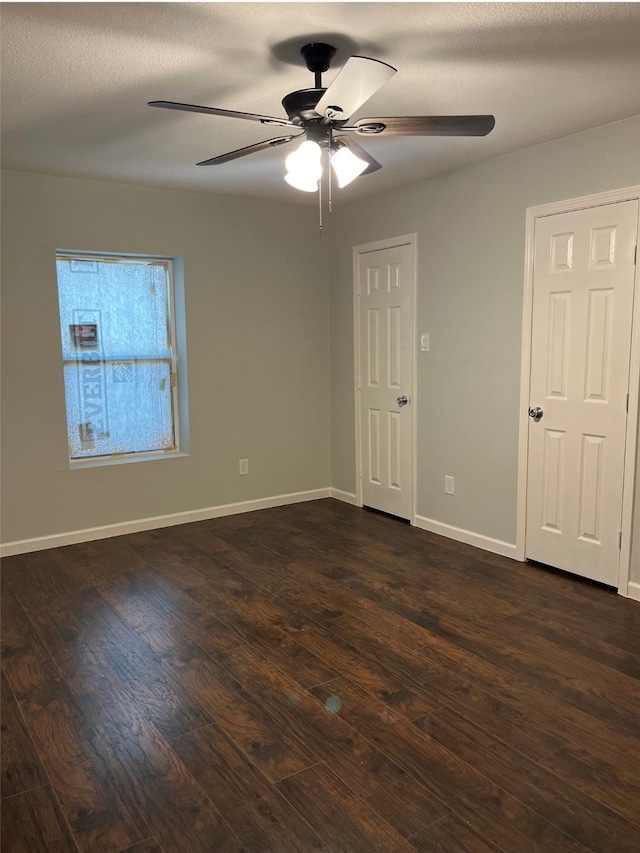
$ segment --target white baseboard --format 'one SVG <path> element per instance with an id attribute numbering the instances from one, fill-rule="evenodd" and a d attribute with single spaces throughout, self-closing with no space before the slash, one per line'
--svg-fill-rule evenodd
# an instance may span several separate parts
<path id="1" fill-rule="evenodd" d="M 330 488 L 330 497 L 355 506 L 359 506 L 356 495 L 352 493 L 347 492 L 334 488 Z"/>
<path id="2" fill-rule="evenodd" d="M 274 507 L 326 498 L 330 497 L 332 490 L 328 488 L 288 494 L 212 507 L 135 520 L 109 525 L 95 527 L 42 537 L 21 540 L 0 544 L 0 556 L 5 557 L 78 543 L 171 526 Z"/>
<path id="3" fill-rule="evenodd" d="M 433 533 L 440 535 L 504 556 L 516 559 L 516 545 L 489 537 L 421 516 L 416 516 L 413 522 L 415 526 Z"/>
<path id="4" fill-rule="evenodd" d="M 632 581 L 629 581 L 627 589 L 627 597 L 636 601 L 640 602 L 640 583 Z"/>

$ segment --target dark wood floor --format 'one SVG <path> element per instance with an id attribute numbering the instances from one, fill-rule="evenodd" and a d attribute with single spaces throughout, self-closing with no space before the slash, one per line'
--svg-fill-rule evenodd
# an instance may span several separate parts
<path id="1" fill-rule="evenodd" d="M 246 514 L 5 559 L 3 568 L 2 791 L 2 852 L 165 853 L 299 853 L 322 850 L 337 853 L 497 853 L 637 853 L 640 849 L 640 607 L 607 589 L 538 567 L 519 564 L 418 530 L 393 519 L 328 500 Z"/>

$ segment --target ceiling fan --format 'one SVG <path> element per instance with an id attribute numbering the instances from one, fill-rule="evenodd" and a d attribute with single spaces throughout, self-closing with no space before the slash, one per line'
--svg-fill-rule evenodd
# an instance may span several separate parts
<path id="1" fill-rule="evenodd" d="M 289 128 L 294 131 L 201 161 L 198 166 L 217 165 L 304 137 L 302 144 L 286 160 L 288 172 L 284 179 L 293 187 L 310 192 L 317 192 L 322 174 L 322 151 L 328 149 L 331 165 L 341 189 L 357 177 L 380 169 L 381 165 L 352 138 L 354 134 L 361 136 L 486 136 L 494 127 L 496 119 L 491 115 L 441 116 L 400 116 L 358 119 L 352 126 L 348 124 L 350 117 L 396 73 L 396 69 L 383 61 L 361 56 L 351 56 L 328 88 L 322 88 L 322 74 L 328 70 L 336 49 L 326 43 L 310 43 L 301 47 L 301 54 L 309 71 L 315 75 L 315 87 L 291 92 L 282 99 L 288 119 L 223 109 L 165 101 L 151 101 L 148 106 L 250 120 L 271 126 Z"/>

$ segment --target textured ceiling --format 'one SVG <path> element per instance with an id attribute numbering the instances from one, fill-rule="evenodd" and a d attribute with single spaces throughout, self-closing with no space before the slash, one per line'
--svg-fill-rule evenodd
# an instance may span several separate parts
<path id="1" fill-rule="evenodd" d="M 322 78 L 325 86 L 352 52 L 381 59 L 397 67 L 399 71 L 355 116 L 477 114 L 494 113 L 497 127 L 487 138 L 357 138 L 385 168 L 336 193 L 338 203 L 640 113 L 640 3 L 347 3 L 2 3 L 2 165 L 9 168 L 204 191 L 308 201 L 310 197 L 291 188 L 283 181 L 284 148 L 268 150 L 221 166 L 196 167 L 195 162 L 278 134 L 260 124 L 234 119 L 150 109 L 147 100 L 164 99 L 281 116 L 281 98 L 290 91 L 313 86 L 313 78 L 298 56 L 299 47 L 309 41 L 325 40 L 339 47 L 332 69 Z"/>

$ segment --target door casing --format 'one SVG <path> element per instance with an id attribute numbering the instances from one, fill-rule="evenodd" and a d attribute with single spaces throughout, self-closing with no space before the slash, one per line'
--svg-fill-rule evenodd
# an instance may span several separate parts
<path id="1" fill-rule="evenodd" d="M 362 256 L 374 251 L 402 246 L 411 246 L 413 254 L 413 273 L 411 307 L 412 305 L 411 332 L 412 371 L 411 406 L 411 468 L 412 476 L 410 524 L 415 525 L 416 509 L 417 451 L 416 444 L 417 422 L 417 355 L 416 351 L 417 281 L 417 233 L 410 234 L 359 245 L 353 247 L 353 304 L 354 326 L 354 390 L 355 410 L 356 506 L 363 506 L 361 473 L 362 467 L 361 415 L 359 378 L 361 374 L 360 355 L 359 289 L 360 271 L 360 261 Z"/>
<path id="2" fill-rule="evenodd" d="M 531 340 L 533 296 L 533 268 L 535 229 L 536 220 L 542 217 L 625 201 L 640 199 L 640 185 L 528 208 L 526 212 L 526 231 L 522 339 L 520 408 L 519 421 L 519 444 L 517 506 L 516 559 L 525 561 L 527 493 L 528 443 L 529 418 L 527 413 L 530 395 Z M 621 524 L 622 542 L 619 561 L 618 593 L 629 597 L 629 582 L 631 558 L 631 541 L 633 521 L 640 383 L 640 296 L 638 292 L 638 266 L 636 261 L 630 364 L 628 413 L 626 431 L 623 494 L 623 508 Z M 640 226 L 635 245 L 640 241 Z"/>

